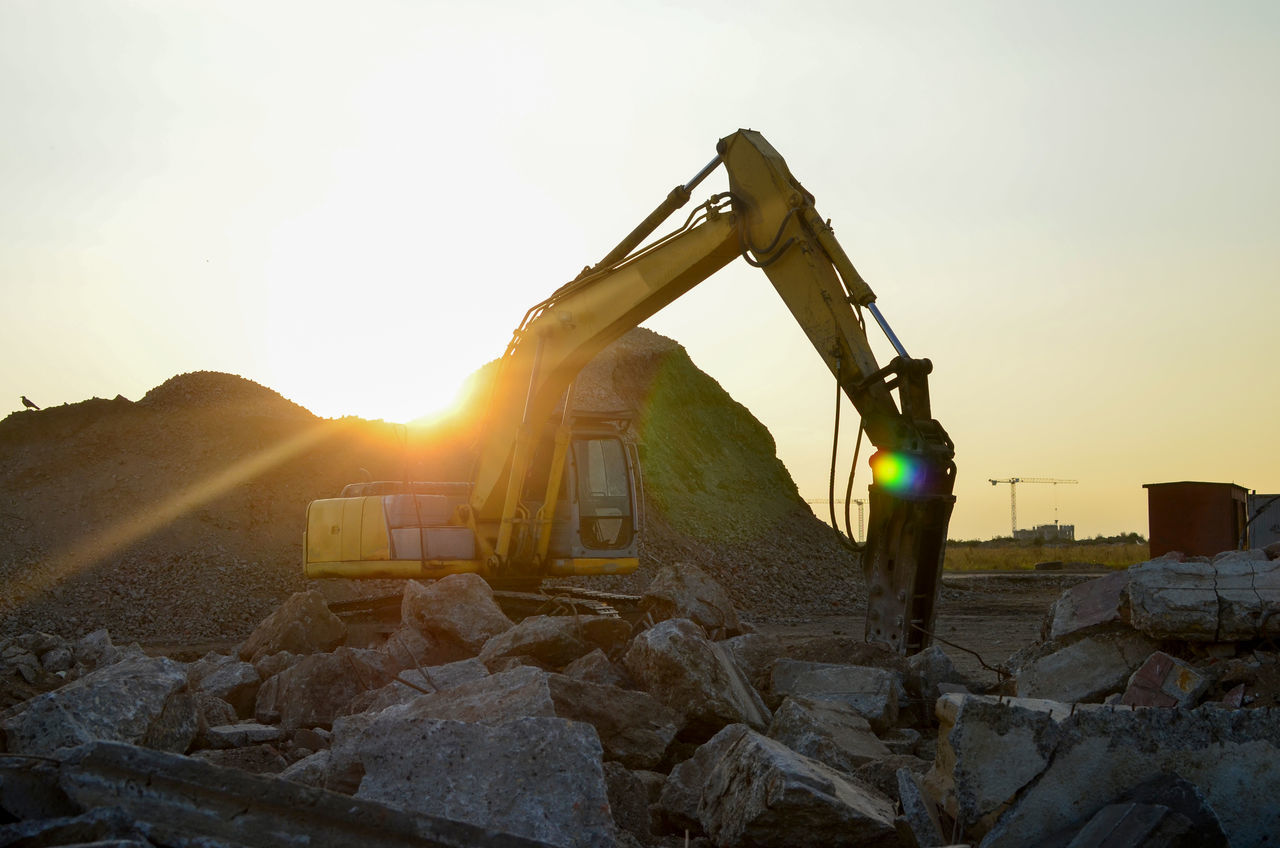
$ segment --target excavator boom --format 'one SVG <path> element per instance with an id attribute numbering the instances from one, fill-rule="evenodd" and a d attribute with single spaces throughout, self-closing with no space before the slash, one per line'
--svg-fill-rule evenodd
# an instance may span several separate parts
<path id="1" fill-rule="evenodd" d="M 716 157 L 688 183 L 680 186 L 604 259 L 530 309 L 516 331 L 496 371 L 465 503 L 456 498 L 448 526 L 467 528 L 475 537 L 471 559 L 439 560 L 432 572 L 424 541 L 416 548 L 423 574 L 473 570 L 491 578 L 532 577 L 549 573 L 587 573 L 634 568 L 634 559 L 608 565 L 583 542 L 564 544 L 565 509 L 573 509 L 579 535 L 606 551 L 599 528 L 621 526 L 637 517 L 636 504 L 624 502 L 621 471 L 600 472 L 620 450 L 598 431 L 585 443 L 574 424 L 568 390 L 577 374 L 603 348 L 739 256 L 763 270 L 846 395 L 862 415 L 864 432 L 878 451 L 873 457 L 868 537 L 862 559 L 869 590 L 867 638 L 909 653 L 928 645 L 953 495 L 955 447 L 930 412 L 928 388 L 929 361 L 911 359 L 877 308 L 874 295 L 815 208 L 813 196 L 792 176 L 784 160 L 758 132 L 743 129 L 719 141 Z M 713 195 L 675 232 L 639 247 L 688 198 L 695 187 L 720 164 L 728 171 L 729 192 Z M 877 363 L 866 335 L 863 309 L 883 328 L 897 354 L 884 368 Z M 307 571 L 353 576 L 361 571 L 328 560 Z M 309 522 L 308 537 L 325 529 Z M 375 567 L 370 576 L 386 576 Z"/>

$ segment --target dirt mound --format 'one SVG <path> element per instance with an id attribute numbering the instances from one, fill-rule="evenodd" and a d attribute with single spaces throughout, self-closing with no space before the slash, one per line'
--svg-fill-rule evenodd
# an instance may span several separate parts
<path id="1" fill-rule="evenodd" d="M 314 418 L 309 411 L 285 398 L 277 392 L 251 380 L 232 374 L 208 371 L 198 371 L 181 374 L 171 378 L 147 392 L 138 403 L 160 411 L 169 412 L 184 409 L 218 407 L 252 414 Z"/>
<path id="2" fill-rule="evenodd" d="M 198 371 L 173 377 L 136 402 L 100 399 L 8 416 L 0 428 L 0 635 L 37 629 L 73 638 L 105 625 L 118 638 L 187 641 L 238 640 L 291 593 L 301 589 L 301 531 L 306 503 L 360 479 L 462 479 L 470 463 L 463 436 L 454 430 L 422 431 L 361 419 L 322 420 L 268 388 L 234 375 Z M 717 577 L 747 614 L 772 617 L 850 611 L 858 598 L 855 562 L 802 502 L 764 427 L 688 359 L 683 347 L 656 334 L 637 329 L 605 352 L 582 375 L 577 390 L 605 408 L 628 406 L 641 412 L 636 428 L 644 472 L 647 521 L 640 576 L 614 579 L 621 588 L 643 587 L 659 562 L 688 560 Z"/>
<path id="3" fill-rule="evenodd" d="M 582 372 L 575 388 L 577 405 L 637 410 L 636 435 L 640 449 L 646 510 L 641 569 L 629 578 L 608 578 L 619 590 L 643 589 L 660 563 L 686 561 L 706 570 L 725 586 L 738 606 L 754 615 L 773 618 L 798 617 L 852 610 L 862 597 L 857 559 L 844 548 L 829 527 L 814 517 L 779 458 L 772 435 L 748 410 L 692 362 L 681 344 L 641 327 L 607 348 Z"/>

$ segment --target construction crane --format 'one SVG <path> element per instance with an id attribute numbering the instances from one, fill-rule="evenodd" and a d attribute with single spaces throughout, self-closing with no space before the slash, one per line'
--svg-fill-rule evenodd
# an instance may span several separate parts
<path id="1" fill-rule="evenodd" d="M 1011 538 L 1016 538 L 1017 523 L 1016 516 L 1016 486 L 1020 483 L 1065 484 L 1077 484 L 1078 480 L 1068 479 L 1015 477 L 1003 479 L 993 479 L 989 478 L 989 482 L 994 486 L 998 484 L 1010 484 L 1011 528 Z M 1055 524 L 1056 522 L 1056 501 L 1055 503 Z"/>

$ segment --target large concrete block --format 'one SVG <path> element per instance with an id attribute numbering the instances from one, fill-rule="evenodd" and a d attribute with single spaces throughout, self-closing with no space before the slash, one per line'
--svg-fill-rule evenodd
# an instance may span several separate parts
<path id="1" fill-rule="evenodd" d="M 325 599 L 319 591 L 312 590 L 294 594 L 260 624 L 239 649 L 240 658 L 256 664 L 261 658 L 282 651 L 303 654 L 332 651 L 346 636 L 346 625 L 329 610 Z"/>
<path id="2" fill-rule="evenodd" d="M 593 848 L 616 844 L 598 738 L 591 726 L 556 718 L 527 718 L 494 725 L 398 717 L 393 708 L 376 720 L 364 735 L 361 753 L 365 774 L 355 797 L 381 802 L 403 810 L 499 830 L 567 848 Z"/>
<path id="3" fill-rule="evenodd" d="M 491 587 L 476 574 L 455 574 L 431 583 L 411 581 L 407 584 L 402 602 L 402 622 L 430 637 L 436 642 L 456 646 L 465 656 L 454 654 L 449 659 L 461 659 L 477 654 L 488 639 L 514 626 L 494 601 Z"/>
<path id="4" fill-rule="evenodd" d="M 189 691 L 185 666 L 165 657 L 130 656 L 94 671 L 61 688 L 37 696 L 11 710 L 0 723 L 9 753 L 49 757 L 61 750 L 96 740 L 126 742 L 180 753 L 186 751 L 197 735 L 199 716 L 195 697 Z"/>
<path id="5" fill-rule="evenodd" d="M 1065 702 L 1099 701 L 1109 693 L 1122 690 L 1130 676 L 1158 646 L 1139 633 L 1119 632 L 1089 636 L 1033 661 L 1016 671 L 1016 690 L 1019 697 L 1044 699 Z"/>
<path id="6" fill-rule="evenodd" d="M 659 623 L 635 637 L 623 660 L 627 671 L 647 691 L 669 707 L 687 716 L 689 726 L 707 738 L 728 724 L 743 723 L 764 731 L 772 718 L 759 695 L 723 645 L 709 641 L 700 627 L 687 619 L 670 619 Z"/>
<path id="7" fill-rule="evenodd" d="M 737 614 L 727 593 L 720 584 L 696 567 L 682 563 L 666 564 L 659 570 L 641 598 L 640 608 L 649 615 L 652 621 L 681 618 L 690 620 L 704 628 L 709 633 L 720 637 L 733 636 L 742 630 Z"/>
<path id="8" fill-rule="evenodd" d="M 898 719 L 899 693 L 905 691 L 902 676 L 896 672 L 880 668 L 780 659 L 772 666 L 771 687 L 775 697 L 801 696 L 813 699 L 837 701 L 846 704 L 869 721 L 873 730 L 879 732 L 892 727 Z"/>
<path id="9" fill-rule="evenodd" d="M 1122 622 L 1122 603 L 1129 579 L 1127 571 L 1120 571 L 1071 587 L 1052 606 L 1050 627 L 1048 635 L 1051 640 L 1059 640 L 1071 634 Z"/>
<path id="10" fill-rule="evenodd" d="M 776 741 L 749 730 L 728 747 L 708 774 L 699 809 L 700 820 L 716 845 L 807 846 L 857 846 L 861 848 L 897 846 L 893 802 L 876 791 L 848 779 L 846 775 L 795 752 Z"/>
<path id="11" fill-rule="evenodd" d="M 983 841 L 984 848 L 1040 844 L 1041 838 L 1087 819 L 1137 786 L 1174 773 L 1196 787 L 1203 795 L 1231 845 L 1268 845 L 1280 831 L 1280 768 L 1280 710 L 1226 710 L 1206 707 L 1195 710 L 1109 709 L 1078 710 L 1061 722 L 1047 767 L 1024 790 Z M 1003 769 L 1004 763 L 988 762 L 987 770 Z"/>
<path id="12" fill-rule="evenodd" d="M 799 753 L 850 774 L 869 761 L 890 757 L 891 751 L 872 731 L 868 721 L 845 703 L 837 701 L 828 701 L 799 697 L 788 697 L 775 713 L 767 735 Z"/>

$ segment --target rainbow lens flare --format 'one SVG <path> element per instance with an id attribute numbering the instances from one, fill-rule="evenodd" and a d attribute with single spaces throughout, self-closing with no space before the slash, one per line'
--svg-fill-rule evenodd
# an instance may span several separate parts
<path id="1" fill-rule="evenodd" d="M 923 481 L 922 469 L 912 456 L 885 451 L 881 451 L 872 456 L 870 460 L 874 482 L 892 492 L 909 492 L 918 487 Z"/>

